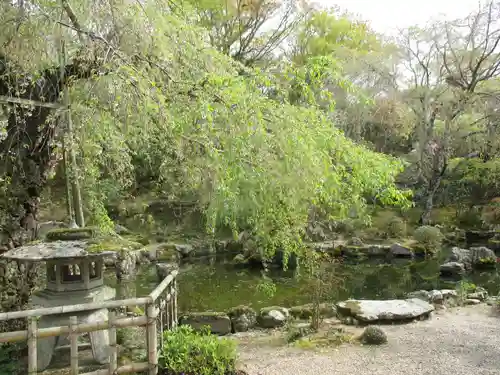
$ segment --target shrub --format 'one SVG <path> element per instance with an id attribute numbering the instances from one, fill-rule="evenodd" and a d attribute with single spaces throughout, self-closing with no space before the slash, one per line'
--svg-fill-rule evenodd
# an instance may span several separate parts
<path id="1" fill-rule="evenodd" d="M 373 326 L 370 326 L 365 329 L 360 338 L 362 343 L 364 344 L 371 345 L 379 345 L 387 343 L 387 336 L 383 330 L 381 328 Z"/>
<path id="2" fill-rule="evenodd" d="M 418 242 L 418 246 L 421 250 L 427 254 L 434 254 L 439 251 L 443 240 L 443 236 L 441 232 L 438 228 L 430 226 L 421 226 L 415 230 L 413 235 L 415 240 Z"/>
<path id="3" fill-rule="evenodd" d="M 236 344 L 232 340 L 211 335 L 208 329 L 198 332 L 194 331 L 190 326 L 180 326 L 174 330 L 165 332 L 163 336 L 163 348 L 160 354 L 159 366 L 163 374 L 174 375 L 186 374 L 187 375 L 228 375 L 235 372 L 236 356 Z"/>
<path id="4" fill-rule="evenodd" d="M 381 210 L 376 213 L 372 220 L 373 226 L 375 230 L 373 234 L 381 238 L 401 238 L 405 236 L 407 231 L 406 222 L 395 212 L 391 210 Z"/>
<path id="5" fill-rule="evenodd" d="M 19 375 L 25 373 L 25 369 L 23 369 L 21 363 L 20 359 L 21 353 L 23 348 L 19 344 L 4 343 L 0 343 L 0 375 Z"/>
<path id="6" fill-rule="evenodd" d="M 305 324 L 299 325 L 291 323 L 289 323 L 286 327 L 286 334 L 285 338 L 287 343 L 291 343 L 296 341 L 307 336 L 316 331 L 309 325 L 303 325 Z"/>
<path id="7" fill-rule="evenodd" d="M 405 236 L 406 234 L 406 224 L 404 220 L 402 218 L 398 217 L 394 217 L 388 222 L 387 227 L 387 233 L 388 237 L 393 238 L 401 238 Z"/>

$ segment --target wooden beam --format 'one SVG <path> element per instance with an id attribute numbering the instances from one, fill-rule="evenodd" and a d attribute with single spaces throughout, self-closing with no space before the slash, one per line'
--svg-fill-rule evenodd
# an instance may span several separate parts
<path id="1" fill-rule="evenodd" d="M 28 330 L 20 331 L 13 331 L 0 333 L 0 343 L 25 341 L 30 339 L 34 335 L 39 339 L 43 338 L 66 335 L 70 333 L 76 334 L 80 334 L 104 330 L 109 328 L 109 320 L 87 323 L 81 323 L 73 327 L 73 331 L 69 326 L 63 326 L 43 328 L 37 328 L 33 326 Z M 116 328 L 124 328 L 140 326 L 144 326 L 148 324 L 148 317 L 144 316 L 139 316 L 137 317 L 131 317 L 117 318 L 113 324 Z M 33 317 L 29 322 L 35 321 L 36 324 L 36 317 Z"/>
<path id="2" fill-rule="evenodd" d="M 38 101 L 29 99 L 25 99 L 17 97 L 0 95 L 0 102 L 17 104 L 29 106 L 42 107 L 54 109 L 64 109 L 65 105 L 59 103 L 45 102 Z"/>

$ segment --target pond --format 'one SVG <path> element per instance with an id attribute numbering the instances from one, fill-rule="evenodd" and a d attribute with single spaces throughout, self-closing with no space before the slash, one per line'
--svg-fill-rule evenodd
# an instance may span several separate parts
<path id="1" fill-rule="evenodd" d="M 179 294 L 178 303 L 180 312 L 193 311 L 224 311 L 236 306 L 244 304 L 257 308 L 274 305 L 291 306 L 312 302 L 313 284 L 307 277 L 296 272 L 270 271 L 264 277 L 260 271 L 235 269 L 231 264 L 207 262 L 201 260 L 192 264 L 182 265 L 178 279 Z M 332 265 L 322 280 L 323 300 L 336 301 L 352 298 L 379 299 L 402 298 L 409 292 L 422 289 L 434 289 L 455 288 L 455 282 L 439 278 L 439 265 L 443 262 L 438 259 L 415 262 L 399 262 L 391 264 L 370 263 L 356 264 L 341 263 Z M 117 285 L 114 276 L 108 278 L 108 284 L 117 287 L 118 297 L 125 298 L 145 296 L 158 284 L 155 265 L 140 268 L 136 281 Z M 473 273 L 467 276 L 467 281 L 486 288 L 490 294 L 497 295 L 500 291 L 500 268 L 497 269 Z M 273 279 L 275 289 L 270 292 L 263 280 Z"/>

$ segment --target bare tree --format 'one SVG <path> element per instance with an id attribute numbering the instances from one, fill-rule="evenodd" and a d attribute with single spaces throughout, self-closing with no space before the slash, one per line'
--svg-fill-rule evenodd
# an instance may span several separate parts
<path id="1" fill-rule="evenodd" d="M 305 1 L 301 0 L 216 0 L 209 2 L 193 2 L 197 9 L 201 24 L 209 30 L 210 43 L 221 52 L 232 57 L 248 66 L 271 57 L 276 50 L 290 34 L 302 18 L 307 7 Z"/>
<path id="2" fill-rule="evenodd" d="M 417 153 L 417 169 L 418 179 L 425 189 L 422 199 L 424 210 L 420 219 L 421 224 L 429 223 L 435 195 L 448 166 L 448 162 L 453 153 L 451 146 L 453 138 L 457 133 L 458 118 L 469 108 L 484 98 L 483 88 L 486 82 L 500 75 L 500 61 L 498 57 L 500 37 L 500 4 L 493 1 L 464 19 L 441 23 L 435 23 L 424 29 L 413 28 L 401 33 L 399 40 L 404 58 L 406 93 L 409 104 L 415 117 L 414 141 Z"/>

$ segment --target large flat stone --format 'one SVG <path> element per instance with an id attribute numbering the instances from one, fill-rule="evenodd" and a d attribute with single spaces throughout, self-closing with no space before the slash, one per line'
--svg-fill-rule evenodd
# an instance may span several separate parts
<path id="1" fill-rule="evenodd" d="M 415 319 L 429 314 L 434 310 L 434 306 L 418 298 L 412 298 L 404 300 L 349 300 L 338 303 L 337 306 L 338 312 L 342 315 L 352 317 L 363 322 L 390 321 L 402 321 Z"/>
<path id="2" fill-rule="evenodd" d="M 216 312 L 202 312 L 198 313 L 191 313 L 185 315 L 180 318 L 180 325 L 190 325 L 193 329 L 198 330 L 202 330 L 203 328 L 208 326 L 210 328 L 210 332 L 215 334 L 222 335 L 231 334 L 231 321 L 228 315 L 224 313 Z"/>

